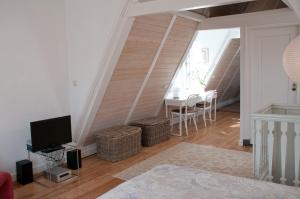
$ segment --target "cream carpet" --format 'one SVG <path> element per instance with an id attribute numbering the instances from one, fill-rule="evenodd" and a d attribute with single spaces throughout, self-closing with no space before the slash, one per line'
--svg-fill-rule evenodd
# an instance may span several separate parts
<path id="1" fill-rule="evenodd" d="M 222 173 L 231 175 L 236 176 L 252 178 L 252 153 L 224 149 L 208 146 L 200 145 L 183 142 L 141 162 L 132 166 L 125 170 L 113 176 L 124 180 L 128 180 L 145 172 L 159 165 L 167 164 L 171 164 L 179 166 L 186 166 L 198 169 L 209 171 Z"/>

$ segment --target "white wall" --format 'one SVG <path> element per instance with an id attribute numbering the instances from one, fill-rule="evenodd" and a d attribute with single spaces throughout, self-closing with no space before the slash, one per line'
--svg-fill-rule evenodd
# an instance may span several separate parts
<path id="1" fill-rule="evenodd" d="M 60 0 L 43 1 L 34 0 L 0 0 L 0 94 L 1 92 L 0 105 L 0 170 L 5 170 L 13 172 L 15 165 L 15 161 L 25 158 L 27 154 L 25 148 L 26 138 L 30 131 L 29 122 L 31 121 L 68 114 L 69 110 L 68 75 L 66 61 L 65 14 L 64 2 Z"/>
<path id="2" fill-rule="evenodd" d="M 0 102 L 0 170 L 14 172 L 15 162 L 28 157 L 25 148 L 26 139 L 30 137 L 30 121 L 39 120 L 68 114 L 72 115 L 72 125 L 75 132 L 86 105 L 97 74 L 103 72 L 103 68 L 100 64 L 109 45 L 110 37 L 114 30 L 122 9 L 127 1 L 123 0 L 108 1 L 104 0 L 18 0 L 0 0 L 0 91 L 1 95 Z M 78 82 L 77 86 L 73 86 L 74 81 Z M 35 167 L 42 166 L 35 163 Z"/>
<path id="3" fill-rule="evenodd" d="M 104 68 L 101 64 L 101 61 L 106 58 L 105 55 L 107 48 L 110 44 L 109 43 L 111 35 L 112 35 L 122 10 L 127 2 L 127 0 L 115 0 L 111 1 L 103 0 L 66 0 L 67 29 L 69 66 L 70 74 L 70 91 L 71 105 L 72 123 L 78 125 L 73 125 L 73 132 L 77 132 L 85 113 L 84 111 L 88 103 L 90 103 L 89 98 L 92 91 L 94 82 L 97 75 L 104 72 Z"/>

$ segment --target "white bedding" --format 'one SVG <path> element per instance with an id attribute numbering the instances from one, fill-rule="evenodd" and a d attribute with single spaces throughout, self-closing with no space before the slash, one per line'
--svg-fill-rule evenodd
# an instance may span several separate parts
<path id="1" fill-rule="evenodd" d="M 238 177 L 188 168 L 171 165 L 161 165 L 120 185 L 112 190 L 97 198 L 100 199 L 230 199 L 300 199 L 300 188 L 291 187 L 272 183 L 254 180 L 246 178 Z"/>

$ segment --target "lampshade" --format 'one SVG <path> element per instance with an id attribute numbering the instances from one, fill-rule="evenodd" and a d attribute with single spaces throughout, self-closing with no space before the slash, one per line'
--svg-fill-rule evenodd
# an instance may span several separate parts
<path id="1" fill-rule="evenodd" d="M 297 83 L 300 83 L 300 36 L 299 36 L 293 40 L 287 47 L 285 50 L 283 57 L 283 65 L 284 69 L 288 76 L 291 80 Z"/>

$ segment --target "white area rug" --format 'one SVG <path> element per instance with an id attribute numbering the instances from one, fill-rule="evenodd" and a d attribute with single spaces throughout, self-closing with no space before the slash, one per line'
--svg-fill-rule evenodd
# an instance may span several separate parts
<path id="1" fill-rule="evenodd" d="M 252 178 L 252 154 L 247 152 L 236 151 L 201 145 L 183 142 L 145 160 L 113 176 L 124 180 L 128 180 L 145 172 L 159 165 L 167 164 L 171 164 L 179 166 L 185 166 L 203 170 L 227 174 L 235 176 L 245 177 Z"/>
<path id="2" fill-rule="evenodd" d="M 128 181 L 123 183 L 117 187 L 101 196 L 97 199 L 300 199 L 300 189 L 295 187 L 291 187 L 268 182 L 233 176 L 184 167 L 180 167 L 172 165 L 162 165 L 152 169 L 149 171 Z"/>

